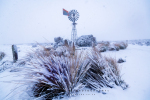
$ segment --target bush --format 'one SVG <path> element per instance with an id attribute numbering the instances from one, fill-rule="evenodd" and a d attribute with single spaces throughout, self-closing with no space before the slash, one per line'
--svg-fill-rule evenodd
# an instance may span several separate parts
<path id="1" fill-rule="evenodd" d="M 121 83 L 119 82 L 122 82 L 120 75 L 120 71 L 117 64 L 116 60 L 114 58 L 104 57 L 100 54 L 94 50 L 95 51 L 92 51 L 89 57 L 89 58 L 91 62 L 91 68 L 87 71 L 86 76 L 84 80 L 84 83 L 87 84 L 87 88 L 88 87 L 95 90 L 99 90 L 104 87 L 108 87 L 113 88 L 115 84 L 119 86 L 121 86 Z M 126 87 L 127 89 L 127 84 Z"/>
<path id="2" fill-rule="evenodd" d="M 83 35 L 79 37 L 76 41 L 76 45 L 80 47 L 87 47 L 92 46 L 92 42 L 95 46 L 97 44 L 96 39 L 93 35 Z"/>
<path id="3" fill-rule="evenodd" d="M 106 41 L 107 42 L 101 41 L 103 42 L 99 42 L 96 47 L 97 48 L 99 52 L 105 52 L 108 48 L 110 44 L 110 42 Z"/>
<path id="4" fill-rule="evenodd" d="M 122 42 L 118 43 L 114 43 L 114 47 L 115 46 L 120 49 L 126 49 L 128 45 L 128 43 Z"/>
<path id="5" fill-rule="evenodd" d="M 103 41 L 98 43 L 99 46 L 103 46 L 107 47 L 111 44 L 110 43 L 109 41 Z"/>
<path id="6" fill-rule="evenodd" d="M 86 53 L 81 52 L 79 53 L 80 54 L 76 53 L 72 56 L 66 56 L 68 57 L 63 56 L 59 56 L 52 54 L 49 53 L 45 54 L 42 52 L 36 52 L 31 61 L 30 62 L 31 65 L 35 67 L 28 73 L 26 74 L 31 78 L 32 78 L 31 82 L 35 84 L 32 87 L 33 94 L 31 94 L 35 97 L 41 97 L 45 99 L 47 98 L 51 99 L 56 96 L 61 95 L 65 95 L 69 96 L 70 94 L 75 92 L 80 89 L 84 87 L 85 85 L 82 83 L 81 82 L 86 73 L 90 66 L 88 65 L 90 64 L 88 59 L 86 57 Z"/>
<path id="7" fill-rule="evenodd" d="M 69 53 L 69 56 L 59 55 L 56 54 L 44 49 L 44 50 L 34 52 L 34 53 L 29 55 L 29 58 L 33 58 L 28 61 L 28 62 L 32 68 L 33 69 L 30 68 L 26 74 L 26 76 L 28 76 L 27 80 L 28 80 L 33 84 L 31 89 L 32 93 L 31 96 L 44 99 L 52 99 L 57 96 L 64 95 L 70 96 L 70 94 L 78 92 L 78 90 L 83 88 L 86 87 L 91 88 L 89 89 L 99 90 L 104 87 L 108 87 L 112 88 L 116 85 L 121 86 L 125 90 L 128 86 L 125 82 L 121 80 L 120 72 L 118 64 L 117 64 L 115 59 L 110 57 L 103 57 L 98 51 L 95 47 L 90 51 L 85 52 L 81 51 L 76 51 L 73 47 L 71 51 L 75 53 Z M 66 49 L 67 52 L 69 52 L 69 49 Z M 70 47 L 65 47 L 68 48 L 72 48 Z M 58 52 L 56 51 L 54 50 L 54 52 Z"/>

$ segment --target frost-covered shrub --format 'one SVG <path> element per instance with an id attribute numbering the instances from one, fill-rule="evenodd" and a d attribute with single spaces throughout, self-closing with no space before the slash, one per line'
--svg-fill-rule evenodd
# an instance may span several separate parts
<path id="1" fill-rule="evenodd" d="M 117 42 L 113 44 L 114 46 L 120 49 L 126 49 L 128 45 L 128 43 L 122 42 Z"/>
<path id="2" fill-rule="evenodd" d="M 63 38 L 59 37 L 55 37 L 54 40 L 57 44 L 63 42 Z"/>
<path id="3" fill-rule="evenodd" d="M 82 83 L 81 82 L 86 73 L 90 66 L 88 65 L 90 64 L 88 59 L 86 58 L 86 54 L 85 54 L 81 52 L 78 54 L 79 53 L 75 53 L 75 55 L 67 57 L 62 56 L 58 56 L 52 55 L 54 54 L 49 55 L 49 53 L 46 55 L 40 52 L 36 53 L 36 54 L 33 58 L 29 63 L 33 66 L 32 70 L 29 70 L 29 73 L 27 73 L 27 77 L 28 75 L 30 79 L 31 77 L 31 82 L 33 83 L 32 90 L 33 96 L 36 97 L 41 97 L 45 99 L 51 99 L 55 96 L 60 95 L 65 95 L 69 96 L 70 94 L 75 92 L 80 89 L 84 87 L 85 85 Z M 48 54 L 49 56 L 47 56 Z M 81 53 L 83 54 L 80 54 Z"/>
<path id="4" fill-rule="evenodd" d="M 93 35 L 83 35 L 76 40 L 76 45 L 80 47 L 87 47 L 92 46 L 92 43 L 96 44 L 96 39 L 97 38 L 93 37 Z"/>
<path id="5" fill-rule="evenodd" d="M 110 43 L 109 41 L 101 41 L 103 42 L 99 42 L 96 47 L 97 47 L 97 49 L 101 52 L 103 52 L 107 50 L 110 51 L 119 51 L 121 49 L 126 49 L 128 45 L 127 43 L 123 42 Z"/>
<path id="6" fill-rule="evenodd" d="M 146 46 L 150 46 L 150 41 L 146 42 L 145 43 Z"/>
<path id="7" fill-rule="evenodd" d="M 102 41 L 97 43 L 99 44 L 99 45 L 107 47 L 111 44 L 110 43 L 109 41 Z"/>
<path id="8" fill-rule="evenodd" d="M 78 92 L 78 90 L 87 87 L 95 90 L 99 90 L 105 87 L 114 88 L 115 84 L 122 87 L 124 89 L 125 89 L 129 86 L 122 80 L 121 81 L 120 71 L 115 59 L 113 58 L 107 57 L 103 57 L 99 52 L 95 46 L 91 51 L 85 51 L 87 50 L 81 51 L 75 50 L 75 47 L 68 47 L 62 46 L 60 49 L 60 47 L 55 50 L 48 50 L 44 49 L 42 50 L 36 51 L 33 53 L 29 54 L 29 59 L 26 59 L 30 67 L 27 71 L 25 71 L 26 76 L 26 80 L 30 82 L 30 85 L 32 82 L 32 85 L 30 89 L 30 96 L 32 96 L 36 98 L 45 99 L 51 99 L 57 96 L 64 95 L 62 96 L 66 95 L 69 96 L 70 94 Z M 58 55 L 58 51 L 64 52 L 75 52 L 72 54 L 73 53 L 68 53 L 68 56 L 66 56 L 62 53 L 61 55 Z M 73 48 L 70 51 L 69 50 L 69 48 Z"/>
<path id="9" fill-rule="evenodd" d="M 55 38 L 54 39 L 55 42 L 53 46 L 55 49 L 59 47 L 60 46 L 66 46 L 66 44 L 70 46 L 71 46 L 72 43 L 73 42 L 67 39 L 62 40 L 64 39 L 60 37 L 57 37 Z"/>
<path id="10" fill-rule="evenodd" d="M 101 41 L 103 42 L 98 42 L 97 46 L 96 47 L 99 52 L 104 52 L 108 50 L 110 45 L 110 42 L 108 41 Z"/>
<path id="11" fill-rule="evenodd" d="M 120 71 L 117 64 L 116 60 L 113 58 L 104 57 L 95 50 L 94 50 L 90 53 L 89 58 L 91 62 L 91 67 L 87 72 L 83 82 L 88 85 L 87 86 L 87 87 L 92 89 L 99 90 L 104 87 L 108 87 L 112 88 L 116 85 L 113 84 L 115 84 L 122 87 L 124 88 L 122 89 L 126 89 L 129 86 L 125 83 L 126 82 L 122 83 L 123 81 L 121 80 Z M 125 84 L 124 87 L 121 85 L 124 84 Z"/>
<path id="12" fill-rule="evenodd" d="M 4 52 L 0 52 L 0 61 L 4 58 L 6 54 Z"/>
<path id="13" fill-rule="evenodd" d="M 111 51 L 115 51 L 116 49 L 116 47 L 111 45 L 111 46 L 108 47 L 108 50 Z"/>
<path id="14" fill-rule="evenodd" d="M 105 52 L 108 48 L 108 47 L 102 44 L 97 44 L 97 46 L 96 47 L 99 52 Z"/>
<path id="15" fill-rule="evenodd" d="M 55 50 L 58 56 L 69 56 L 74 55 L 75 50 L 75 46 L 74 43 L 70 46 L 71 45 L 60 46 Z"/>

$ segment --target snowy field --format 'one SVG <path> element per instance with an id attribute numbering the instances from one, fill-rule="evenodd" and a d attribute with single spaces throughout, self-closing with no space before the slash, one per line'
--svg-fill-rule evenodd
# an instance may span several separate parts
<path id="1" fill-rule="evenodd" d="M 117 87 L 111 89 L 109 88 L 105 88 L 102 90 L 106 92 L 106 94 L 99 93 L 94 91 L 82 90 L 78 93 L 78 96 L 73 96 L 69 98 L 63 98 L 63 100 L 111 100 L 150 100 L 150 46 L 146 46 L 146 45 L 141 46 L 136 44 L 136 45 L 129 44 L 127 48 L 128 49 L 117 51 L 109 51 L 102 53 L 102 55 L 109 56 L 116 58 L 117 60 L 120 58 L 126 59 L 126 62 L 120 64 L 120 68 L 122 77 L 129 86 L 130 87 L 125 90 L 121 90 L 123 88 L 115 86 Z M 24 92 L 25 90 L 25 86 L 19 82 L 15 82 L 14 80 L 24 79 L 15 72 L 9 72 L 13 69 L 12 68 L 11 66 L 7 66 L 9 67 L 3 71 L 0 72 L 0 100 L 33 100 L 33 98 L 29 98 L 29 96 Z M 2 51 L 6 53 L 6 57 L 1 61 L 0 60 L 0 65 L 4 61 L 9 60 L 7 61 L 12 61 L 12 56 L 11 45 L 0 45 L 0 51 Z M 20 59 L 25 56 L 27 52 L 28 52 L 32 49 L 36 49 L 38 47 L 32 48 L 32 46 L 30 45 L 17 45 L 18 47 L 18 51 L 19 59 Z M 4 67 L 0 66 L 0 68 Z"/>

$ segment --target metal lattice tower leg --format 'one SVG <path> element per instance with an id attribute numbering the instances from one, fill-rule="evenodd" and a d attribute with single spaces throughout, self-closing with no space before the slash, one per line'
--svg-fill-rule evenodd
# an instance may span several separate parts
<path id="1" fill-rule="evenodd" d="M 77 32 L 76 27 L 76 23 L 73 23 L 72 29 L 71 38 L 72 42 L 75 42 L 77 38 Z"/>

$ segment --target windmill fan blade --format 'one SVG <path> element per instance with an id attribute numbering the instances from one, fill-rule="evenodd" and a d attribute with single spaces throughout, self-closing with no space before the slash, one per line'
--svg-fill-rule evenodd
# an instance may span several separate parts
<path id="1" fill-rule="evenodd" d="M 77 10 L 71 10 L 68 15 L 70 15 L 68 17 L 70 21 L 74 22 L 78 20 L 79 16 L 79 12 L 78 14 Z"/>

